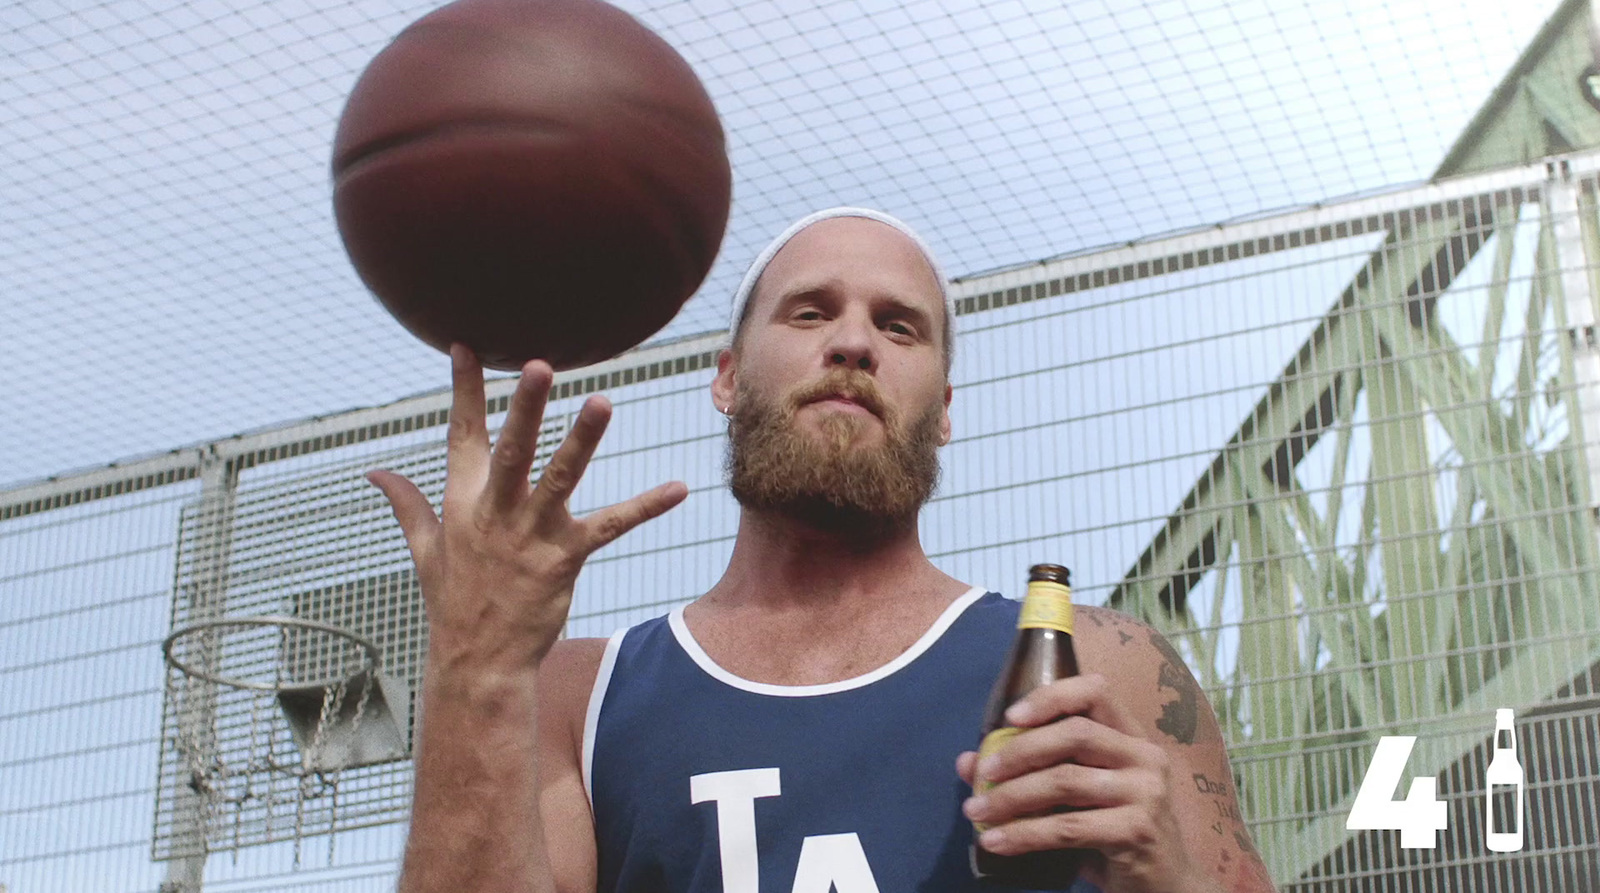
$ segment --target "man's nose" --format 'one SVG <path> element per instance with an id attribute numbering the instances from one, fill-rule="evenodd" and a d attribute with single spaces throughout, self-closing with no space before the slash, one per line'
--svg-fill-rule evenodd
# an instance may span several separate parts
<path id="1" fill-rule="evenodd" d="M 841 318 L 832 329 L 826 348 L 827 365 L 832 366 L 842 366 L 871 372 L 876 367 L 876 357 L 872 337 L 874 330 L 870 320 L 864 322 L 851 318 Z"/>

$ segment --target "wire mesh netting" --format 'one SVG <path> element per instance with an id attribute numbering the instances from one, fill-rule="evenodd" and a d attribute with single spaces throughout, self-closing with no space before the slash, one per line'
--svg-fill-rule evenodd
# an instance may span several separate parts
<path id="1" fill-rule="evenodd" d="M 1081 600 L 1136 613 L 1164 631 L 1207 691 L 1229 742 L 1241 811 L 1283 890 L 1600 890 L 1600 611 L 1596 611 L 1600 400 L 1596 320 L 1600 115 L 1578 90 L 1590 53 L 1587 6 L 1388 4 L 1333 9 L 1255 5 L 824 4 L 810 9 L 670 3 L 638 10 L 702 71 L 727 121 L 739 184 L 728 246 L 707 287 L 651 349 L 560 377 L 541 445 L 551 449 L 586 393 L 606 391 L 616 419 L 573 505 L 591 511 L 674 477 L 690 485 L 688 502 L 595 555 L 580 579 L 568 634 L 593 637 L 661 613 L 711 586 L 727 563 L 738 515 L 721 477 L 725 427 L 707 393 L 736 268 L 792 216 L 842 200 L 883 205 L 924 225 L 958 279 L 954 425 L 938 493 L 922 514 L 923 545 L 946 572 L 1015 595 L 1027 565 L 1049 559 L 1073 566 Z M 0 876 L 9 891 L 178 888 L 202 874 L 208 890 L 367 890 L 392 885 L 410 796 L 410 739 L 426 632 L 403 540 L 362 470 L 402 470 L 436 501 L 442 484 L 443 364 L 381 315 L 348 273 L 326 214 L 325 143 L 344 91 L 365 59 L 420 7 L 265 7 L 205 15 L 193 7 L 127 3 L 89 8 L 3 5 L 7 106 L 18 110 L 0 209 L 0 277 L 18 325 L 0 332 L 3 416 L 28 422 L 0 428 L 0 480 L 13 482 L 158 449 L 167 452 L 0 491 Z M 1377 740 L 1415 735 L 1407 775 L 1435 778 L 1450 822 L 1431 851 L 1402 848 L 1397 832 L 1344 827 Z M 1526 842 L 1517 854 L 1485 849 L 1485 781 L 1496 708 L 1515 708 L 1527 782 Z M 332 759 L 323 748 L 342 720 L 353 742 L 386 727 L 391 744 Z M 1267 209 L 1418 179 L 1433 171 L 1467 176 L 1268 214 Z M 237 623 L 261 615 L 336 627 L 343 635 Z M 509 380 L 489 385 L 491 420 L 502 418 Z M 193 673 L 165 666 L 161 643 L 180 632 L 172 648 Z"/>
<path id="2" fill-rule="evenodd" d="M 1078 567 L 1082 598 L 1135 612 L 1164 629 L 1207 689 L 1230 742 L 1241 803 L 1274 874 L 1289 889 L 1345 889 L 1356 880 L 1434 890 L 1501 875 L 1578 890 L 1594 882 L 1595 688 L 1600 649 L 1589 442 L 1582 427 L 1600 393 L 1568 315 L 1593 304 L 1586 264 L 1562 265 L 1561 245 L 1600 243 L 1592 173 L 1551 181 L 1543 165 L 1495 178 L 1371 199 L 961 282 L 954 430 L 940 490 L 924 513 L 924 543 L 951 574 L 1007 591 L 1030 562 L 1056 556 Z M 381 464 L 410 472 L 437 497 L 443 394 L 394 406 L 267 432 L 214 453 L 181 492 L 135 518 L 102 508 L 132 496 L 13 518 L 5 540 L 8 585 L 35 606 L 4 628 L 10 646 L 45 623 L 78 624 L 116 610 L 133 596 L 80 591 L 86 572 L 118 581 L 128 561 L 153 563 L 160 583 L 141 599 L 144 635 L 112 651 L 151 669 L 141 693 L 103 695 L 102 642 L 7 668 L 33 703 L 0 719 L 31 733 L 9 741 L 8 763 L 36 781 L 9 794 L 16 818 L 106 808 L 110 795 L 69 796 L 98 752 L 63 746 L 78 703 L 141 706 L 124 743 L 163 768 L 125 794 L 156 813 L 155 855 L 234 850 L 239 862 L 209 861 L 217 883 L 273 878 L 301 863 L 300 880 L 332 879 L 394 838 L 410 797 L 405 755 L 328 773 L 299 773 L 286 709 L 258 692 L 212 690 L 201 745 L 187 741 L 182 705 L 195 700 L 171 672 L 163 689 L 156 646 L 164 633 L 200 619 L 268 614 L 334 623 L 384 647 L 383 669 L 415 685 L 423 633 L 402 541 L 359 472 Z M 722 420 L 708 406 L 709 356 L 701 351 L 618 370 L 566 374 L 553 404 L 547 448 L 586 392 L 607 386 L 617 417 L 574 507 L 592 510 L 675 475 L 691 486 L 688 503 L 594 556 L 580 582 L 569 634 L 601 635 L 682 602 L 715 582 L 731 547 L 736 508 L 721 485 Z M 1430 853 L 1397 849 L 1391 832 L 1347 833 L 1342 825 L 1376 735 L 1405 733 L 1423 741 L 1409 771 L 1444 777 L 1455 842 Z M 1521 710 L 1531 812 L 1527 848 L 1515 856 L 1486 854 L 1473 834 L 1494 707 Z M 218 676 L 327 674 L 331 645 L 280 637 L 215 645 Z M 96 846 L 13 824 L 4 841 L 11 867 L 82 865 Z M 133 523 L 153 545 L 132 551 L 108 532 Z M 195 785 L 193 750 L 221 769 Z M 376 424 L 404 434 L 368 438 Z M 43 606 L 76 596 L 78 609 Z M 503 412 L 505 382 L 490 407 Z"/>
<path id="3" fill-rule="evenodd" d="M 622 3 L 679 49 L 706 82 L 728 133 L 737 197 L 720 261 L 700 294 L 660 338 L 720 330 L 739 271 L 786 222 L 829 204 L 875 204 L 925 228 L 952 273 L 971 272 L 1427 177 L 1556 5 L 1555 0 L 1354 1 L 1342 6 L 1246 2 L 762 2 Z M 437 388 L 444 364 L 381 312 L 350 269 L 333 225 L 327 161 L 337 115 L 362 66 L 432 2 L 268 3 L 202 7 L 173 0 L 103 0 L 92 3 L 0 3 L 0 105 L 7 109 L 7 137 L 0 149 L 0 288 L 10 312 L 0 335 L 0 415 L 54 422 L 0 427 L 0 483 L 13 483 Z"/>

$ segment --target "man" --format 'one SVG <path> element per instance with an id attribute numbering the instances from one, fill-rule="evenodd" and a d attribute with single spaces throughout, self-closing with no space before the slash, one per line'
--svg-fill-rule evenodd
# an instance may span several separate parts
<path id="1" fill-rule="evenodd" d="M 402 890 L 665 891 L 836 893 L 979 890 L 966 865 L 972 820 L 985 823 L 984 847 L 1001 854 L 1072 847 L 1099 851 L 1073 890 L 1158 893 L 1271 890 L 1238 813 L 1226 751 L 1208 703 L 1172 648 L 1155 631 L 1111 610 L 1080 607 L 1075 638 L 1084 675 L 1037 690 L 1007 716 L 1026 730 L 980 763 L 971 751 L 984 698 L 1014 634 L 1017 604 L 949 577 L 929 562 L 918 541 L 917 514 L 937 481 L 937 448 L 950 440 L 952 313 L 932 254 L 904 224 L 877 212 L 833 208 L 791 226 L 754 264 L 736 300 L 734 343 L 720 355 L 711 400 L 730 420 L 729 483 L 742 508 L 733 554 L 721 581 L 686 608 L 607 640 L 558 640 L 581 565 L 594 550 L 686 498 L 684 485 L 672 482 L 578 520 L 565 508 L 609 418 L 608 402 L 592 397 L 534 487 L 528 483 L 535 441 L 553 373 L 540 361 L 526 365 L 497 444 L 486 435 L 481 369 L 462 347 L 453 351 L 454 391 L 442 516 L 405 479 L 384 471 L 369 476 L 390 498 L 418 567 L 431 627 L 414 809 Z M 974 775 L 989 788 L 971 797 Z"/>

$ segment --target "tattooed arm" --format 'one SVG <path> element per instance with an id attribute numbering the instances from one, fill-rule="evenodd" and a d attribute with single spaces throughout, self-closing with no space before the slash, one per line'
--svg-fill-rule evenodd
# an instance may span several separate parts
<path id="1" fill-rule="evenodd" d="M 968 816 L 996 826 L 984 844 L 998 853 L 1066 847 L 1099 849 L 1105 860 L 1085 875 L 1109 893 L 1148 893 L 1178 891 L 1269 893 L 1274 887 L 1241 819 L 1223 739 L 1208 701 L 1172 646 L 1150 627 L 1115 611 L 1081 606 L 1074 637 L 1084 675 L 1041 688 L 1013 708 L 1007 719 L 1028 729 L 979 767 L 974 755 L 964 755 L 957 768 L 970 781 L 975 773 L 997 785 L 967 805 Z"/>
<path id="2" fill-rule="evenodd" d="M 1095 609 L 1102 623 L 1116 628 L 1120 647 L 1144 640 L 1161 655 L 1156 688 L 1164 702 L 1154 724 L 1164 746 L 1172 753 L 1193 785 L 1174 804 L 1187 815 L 1187 845 L 1204 866 L 1208 861 L 1214 874 L 1231 889 L 1273 890 L 1269 875 L 1240 814 L 1232 770 L 1213 709 L 1176 649 L 1157 631 L 1126 615 L 1105 609 Z"/>

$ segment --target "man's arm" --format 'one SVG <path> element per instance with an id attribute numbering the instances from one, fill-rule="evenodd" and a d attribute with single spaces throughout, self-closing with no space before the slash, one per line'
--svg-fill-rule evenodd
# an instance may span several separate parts
<path id="1" fill-rule="evenodd" d="M 593 822 L 581 773 L 583 715 L 606 642 L 600 638 L 557 641 L 531 678 L 494 682 L 453 679 L 450 673 L 430 673 L 426 679 L 411 829 L 407 844 L 400 890 L 528 890 L 586 893 L 596 888 L 596 855 Z"/>
<path id="2" fill-rule="evenodd" d="M 1146 739 L 1160 746 L 1170 760 L 1173 789 L 1172 803 L 1187 852 L 1199 870 L 1214 878 L 1228 891 L 1272 891 L 1274 887 L 1240 812 L 1232 768 L 1213 708 L 1176 649 L 1158 631 L 1122 612 L 1085 606 L 1082 616 L 1090 650 L 1083 659 L 1092 667 L 1104 667 L 1118 676 L 1117 696 L 1127 701 Z"/>
<path id="3" fill-rule="evenodd" d="M 497 442 L 489 444 L 482 367 L 465 347 L 452 349 L 453 395 L 448 433 L 446 486 L 439 515 L 415 484 L 392 472 L 374 471 L 367 476 L 388 497 L 417 568 L 429 629 L 413 813 L 400 885 L 405 893 L 471 893 L 478 890 L 547 893 L 594 889 L 593 831 L 578 769 L 581 718 L 598 660 L 593 644 L 558 644 L 579 571 L 591 553 L 638 525 L 680 503 L 688 491 L 680 482 L 664 485 L 579 519 L 568 512 L 568 500 L 584 472 L 610 419 L 610 405 L 596 396 L 585 402 L 568 436 L 543 467 L 537 484 L 529 484 L 537 439 L 554 372 L 537 360 L 525 365 Z"/>
<path id="4" fill-rule="evenodd" d="M 994 851 L 1006 853 L 1067 847 L 1098 848 L 1106 858 L 1098 879 L 1109 893 L 1161 891 L 1268 893 L 1274 888 L 1239 813 L 1225 747 L 1209 702 L 1171 645 L 1150 627 L 1116 611 L 1080 606 L 1074 637 L 1084 675 L 1041 688 L 1008 711 L 1008 720 L 1027 729 L 979 767 L 974 755 L 964 755 L 957 767 L 969 782 L 975 773 L 998 784 L 976 803 L 969 802 L 968 815 L 999 826 Z"/>
<path id="5" fill-rule="evenodd" d="M 606 646 L 605 639 L 579 639 L 558 642 L 544 663 L 540 689 L 546 721 L 540 724 L 540 814 L 552 873 L 558 893 L 593 893 L 597 888 L 597 854 L 593 816 L 582 774 L 583 731 L 588 702 Z"/>

